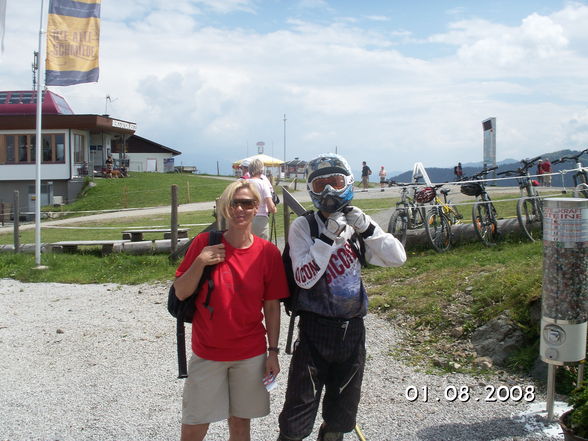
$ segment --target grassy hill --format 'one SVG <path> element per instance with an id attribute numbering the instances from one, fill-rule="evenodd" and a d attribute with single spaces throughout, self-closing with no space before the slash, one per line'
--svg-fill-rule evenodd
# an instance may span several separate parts
<path id="1" fill-rule="evenodd" d="M 172 173 L 166 174 L 142 172 L 133 172 L 129 178 L 119 179 L 103 179 L 87 180 L 80 196 L 76 201 L 63 207 L 68 211 L 98 210 L 162 206 L 171 204 L 171 185 L 178 185 L 178 199 L 181 204 L 187 203 L 209 201 L 213 200 L 219 196 L 227 185 L 228 181 L 189 174 Z"/>

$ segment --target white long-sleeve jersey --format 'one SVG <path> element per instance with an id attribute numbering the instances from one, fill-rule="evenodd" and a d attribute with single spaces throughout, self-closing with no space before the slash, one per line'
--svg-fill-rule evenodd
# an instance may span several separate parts
<path id="1" fill-rule="evenodd" d="M 318 225 L 318 238 L 312 238 L 309 223 L 305 217 L 299 217 L 292 222 L 288 236 L 294 277 L 299 288 L 298 310 L 309 311 L 328 317 L 349 318 L 363 316 L 367 311 L 367 296 L 361 280 L 361 265 L 356 250 L 348 243 L 354 233 L 353 227 L 346 226 L 344 231 L 333 241 L 324 235 L 325 227 L 324 221 L 318 213 L 313 213 Z M 366 214 L 371 225 L 364 235 L 366 262 L 379 266 L 401 266 L 406 260 L 406 254 L 403 246 L 394 236 L 384 231 Z"/>

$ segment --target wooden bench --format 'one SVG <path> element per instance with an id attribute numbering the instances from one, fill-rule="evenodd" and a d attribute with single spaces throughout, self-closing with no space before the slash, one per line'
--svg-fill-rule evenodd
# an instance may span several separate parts
<path id="1" fill-rule="evenodd" d="M 76 252 L 80 246 L 101 246 L 103 255 L 109 254 L 113 252 L 114 246 L 128 242 L 129 240 L 83 240 L 79 241 L 66 241 L 54 242 L 47 245 L 54 251 L 58 249 L 64 252 Z"/>
<path id="2" fill-rule="evenodd" d="M 122 232 L 122 236 L 123 240 L 129 240 L 133 242 L 143 241 L 143 235 L 146 233 L 164 233 L 164 239 L 171 239 L 171 229 L 134 229 L 132 230 L 126 230 Z M 188 229 L 184 228 L 178 228 L 177 233 L 179 238 L 188 238 Z"/>

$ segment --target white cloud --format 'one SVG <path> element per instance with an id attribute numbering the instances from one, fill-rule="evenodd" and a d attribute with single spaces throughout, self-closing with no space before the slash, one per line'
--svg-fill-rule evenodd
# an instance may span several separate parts
<path id="1" fill-rule="evenodd" d="M 532 11 L 515 27 L 479 18 L 449 22 L 446 33 L 439 33 L 419 42 L 411 40 L 411 47 L 420 43 L 430 51 L 442 46 L 442 55 L 424 58 L 412 55 L 404 43 L 411 30 L 408 23 L 403 30 L 391 28 L 381 32 L 359 26 L 367 17 L 352 23 L 338 18 L 327 24 L 292 18 L 277 31 L 257 32 L 254 26 L 223 26 L 222 18 L 230 13 L 263 14 L 264 3 L 249 1 L 128 0 L 103 4 L 100 83 L 59 89 L 78 113 L 102 113 L 107 93 L 117 100 L 108 106 L 113 116 L 138 123 L 138 134 L 185 152 L 181 160 L 212 171 L 218 159 L 223 165 L 254 151 L 255 142 L 262 141 L 280 157 L 283 145 L 283 113 L 287 114 L 288 156 L 305 158 L 336 147 L 356 167 L 362 160 L 385 165 L 389 170 L 410 169 L 417 160 L 431 167 L 480 160 L 482 144 L 481 121 L 490 116 L 498 117 L 498 158 L 534 156 L 586 136 L 586 117 L 588 54 L 586 50 L 588 7 L 576 2 L 549 16 Z M 34 29 L 26 30 L 16 24 L 33 21 L 35 14 L 13 8 L 7 12 L 17 23 L 7 25 L 6 52 L 0 72 L 0 79 L 7 89 L 29 87 L 28 72 L 36 38 Z M 297 3 L 306 8 L 337 8 L 322 1 Z M 383 21 L 386 15 L 372 15 L 369 20 Z M 31 9 L 35 1 L 22 0 Z M 19 49 L 24 41 L 31 48 Z"/>

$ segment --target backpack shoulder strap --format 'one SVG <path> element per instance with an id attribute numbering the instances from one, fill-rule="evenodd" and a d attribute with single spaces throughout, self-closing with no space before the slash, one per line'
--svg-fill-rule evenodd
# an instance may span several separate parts
<path id="1" fill-rule="evenodd" d="M 313 210 L 306 211 L 303 215 L 306 219 L 309 225 L 310 229 L 311 236 L 312 238 L 316 238 L 319 236 L 318 231 L 318 223 L 317 221 Z"/>
<path id="2" fill-rule="evenodd" d="M 210 318 L 212 319 L 214 308 L 210 306 L 210 302 L 211 294 L 214 288 L 214 283 L 211 277 L 212 270 L 214 269 L 215 265 L 209 265 L 204 268 L 201 278 L 201 284 L 205 282 L 208 284 L 207 294 L 205 300 L 203 304 L 208 310 L 210 314 Z M 208 245 L 214 245 L 218 244 L 222 242 L 223 231 L 214 230 L 209 232 L 209 236 Z"/>
<path id="3" fill-rule="evenodd" d="M 362 267 L 367 267 L 367 263 L 365 255 L 365 243 L 363 238 L 360 234 L 354 233 L 352 237 L 348 241 L 349 244 L 354 251 L 357 255 L 359 260 Z"/>

